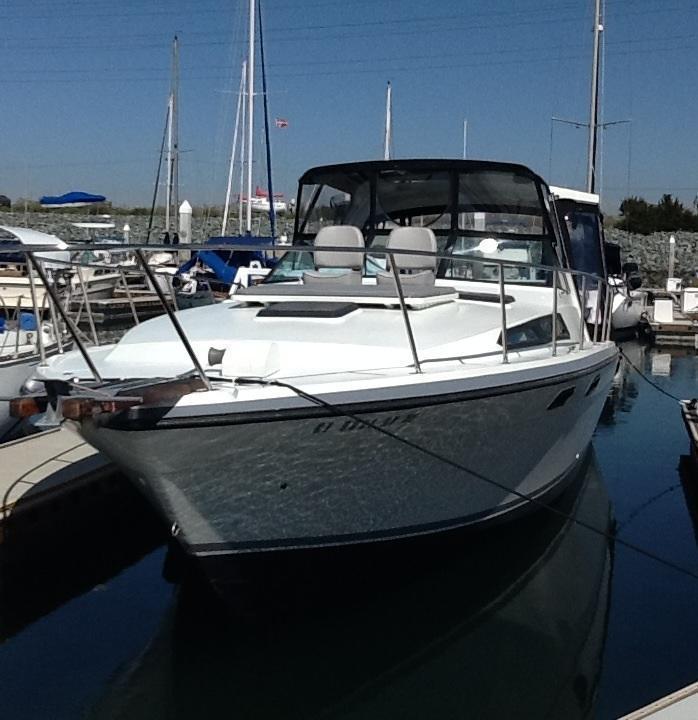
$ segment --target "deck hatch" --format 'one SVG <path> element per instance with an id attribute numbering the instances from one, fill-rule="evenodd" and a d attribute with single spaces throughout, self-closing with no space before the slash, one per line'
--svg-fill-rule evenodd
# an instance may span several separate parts
<path id="1" fill-rule="evenodd" d="M 261 309 L 257 314 L 256 318 L 310 318 L 317 319 L 327 318 L 334 319 L 343 317 L 359 309 L 358 304 L 347 302 L 301 302 L 281 302 L 273 303 Z"/>

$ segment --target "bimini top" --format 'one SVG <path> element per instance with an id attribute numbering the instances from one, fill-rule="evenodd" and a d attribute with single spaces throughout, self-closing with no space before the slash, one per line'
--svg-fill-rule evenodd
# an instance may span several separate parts
<path id="1" fill-rule="evenodd" d="M 299 183 L 303 184 L 314 183 L 316 175 L 324 175 L 334 172 L 348 175 L 354 172 L 366 174 L 371 174 L 388 171 L 445 171 L 468 172 L 491 171 L 507 172 L 526 177 L 544 184 L 544 180 L 529 168 L 521 164 L 491 161 L 438 158 L 416 158 L 412 159 L 382 160 L 373 160 L 317 166 L 306 171 L 299 179 Z"/>
<path id="2" fill-rule="evenodd" d="M 488 161 L 433 159 L 410 159 L 406 160 L 366 161 L 322 166 L 309 169 L 300 179 L 294 239 L 298 241 L 313 235 L 322 227 L 328 225 L 352 225 L 362 230 L 369 246 L 377 234 L 396 226 L 415 225 L 431 228 L 436 234 L 453 233 L 460 229 L 489 234 L 500 231 L 521 234 L 552 234 L 547 200 L 549 193 L 546 183 L 529 168 L 518 164 Z"/>

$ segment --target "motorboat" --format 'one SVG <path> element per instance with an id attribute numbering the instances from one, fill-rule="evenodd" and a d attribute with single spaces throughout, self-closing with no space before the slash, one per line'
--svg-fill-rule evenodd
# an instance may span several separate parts
<path id="1" fill-rule="evenodd" d="M 17 316 L 7 319 L 4 315 L 0 315 L 0 442 L 4 441 L 10 431 L 17 425 L 18 421 L 11 417 L 9 399 L 20 391 L 24 383 L 32 374 L 41 360 L 41 342 L 43 346 L 43 351 L 48 358 L 63 349 L 50 323 L 42 323 L 39 331 L 33 313 L 20 312 Z M 37 337 L 40 331 L 41 338 Z"/>
<path id="2" fill-rule="evenodd" d="M 274 239 L 268 236 L 242 236 L 211 236 L 202 247 L 192 254 L 190 258 L 177 269 L 170 280 L 177 302 L 177 307 L 181 309 L 214 302 L 215 298 L 222 299 L 234 294 L 238 289 L 247 287 L 258 282 L 268 274 L 275 263 L 274 255 L 269 251 Z M 250 244 L 256 247 L 250 249 Z"/>
<path id="3" fill-rule="evenodd" d="M 252 212 L 261 213 L 269 213 L 272 206 L 272 200 L 269 195 L 268 191 L 256 186 L 254 194 L 249 199 Z M 289 209 L 289 205 L 283 198 L 283 193 L 274 193 L 273 202 L 273 209 L 275 213 L 282 214 L 286 213 Z M 242 198 L 244 204 L 248 202 L 247 197 Z"/>
<path id="4" fill-rule="evenodd" d="M 570 188 L 551 186 L 564 239 L 564 246 L 571 267 L 606 279 L 611 292 L 612 315 L 611 320 L 613 330 L 618 332 L 637 329 L 647 304 L 646 293 L 640 289 L 641 279 L 637 265 L 631 261 L 621 264 L 619 246 L 606 241 L 598 194 L 585 192 Z M 586 293 L 587 318 L 592 325 L 602 320 L 604 298 L 599 298 L 595 279 L 590 277 Z"/>
<path id="5" fill-rule="evenodd" d="M 238 554 L 376 542 L 504 521 L 538 507 L 562 492 L 589 443 L 614 376 L 618 354 L 606 327 L 597 339 L 589 336 L 573 278 L 550 207 L 554 199 L 544 180 L 525 166 L 497 162 L 419 159 L 348 163 L 312 168 L 301 177 L 293 243 L 262 283 L 240 290 L 229 300 L 152 319 L 129 330 L 118 343 L 64 354 L 36 370 L 45 392 L 14 404 L 16 415 L 48 407 L 128 473 L 168 521 L 184 550 L 210 567 Z"/>
<path id="6" fill-rule="evenodd" d="M 30 280 L 27 273 L 24 249 L 30 250 L 33 245 L 45 248 L 38 256 L 46 262 L 47 276 L 62 293 L 81 300 L 86 295 L 90 300 L 111 297 L 122 275 L 102 258 L 87 250 L 76 253 L 71 251 L 71 246 L 54 235 L 27 228 L 0 226 L 0 248 L 11 245 L 15 251 L 11 254 L 0 255 L 0 297 L 6 305 L 27 310 L 33 309 L 34 300 L 30 291 Z M 47 306 L 47 293 L 40 278 L 35 278 L 36 300 L 41 308 Z"/>

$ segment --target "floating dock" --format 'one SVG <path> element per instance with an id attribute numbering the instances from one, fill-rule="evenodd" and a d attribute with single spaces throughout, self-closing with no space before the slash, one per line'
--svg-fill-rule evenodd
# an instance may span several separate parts
<path id="1" fill-rule="evenodd" d="M 640 324 L 641 333 L 654 345 L 663 346 L 680 346 L 698 349 L 698 288 L 687 288 L 681 291 L 671 292 L 660 290 L 653 290 L 649 291 L 654 298 L 654 303 L 646 312 Z"/>
<path id="2" fill-rule="evenodd" d="M 21 516 L 36 516 L 41 510 L 51 514 L 65 497 L 99 481 L 116 477 L 118 473 L 111 462 L 77 435 L 63 428 L 55 428 L 3 444 L 0 449 L 0 544 L 5 539 L 10 523 Z"/>

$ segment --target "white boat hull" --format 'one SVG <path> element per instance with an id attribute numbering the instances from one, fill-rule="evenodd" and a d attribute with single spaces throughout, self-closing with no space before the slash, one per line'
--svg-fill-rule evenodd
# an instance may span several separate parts
<path id="1" fill-rule="evenodd" d="M 571 374 L 509 386 L 379 402 L 356 402 L 348 411 L 354 417 L 340 416 L 323 406 L 259 412 L 143 420 L 112 428 L 85 419 L 80 432 L 134 477 L 175 529 L 187 552 L 202 557 L 249 552 L 346 544 L 405 537 L 491 521 L 535 506 L 520 496 L 545 497 L 560 491 L 591 438 L 615 372 L 615 354 L 608 353 L 603 361 Z M 398 436 L 402 442 L 365 425 L 361 419 Z"/>

